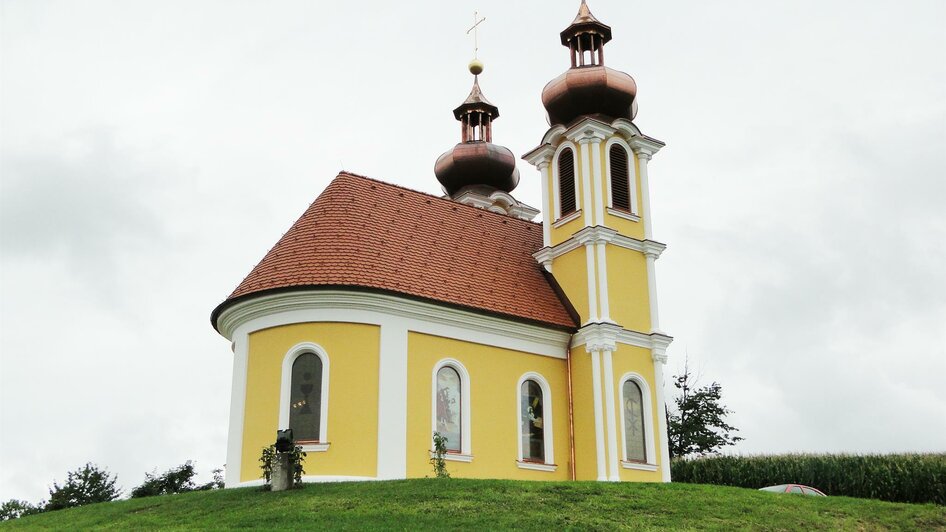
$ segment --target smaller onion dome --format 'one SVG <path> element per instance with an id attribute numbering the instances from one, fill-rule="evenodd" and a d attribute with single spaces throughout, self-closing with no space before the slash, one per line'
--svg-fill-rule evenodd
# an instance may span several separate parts
<path id="1" fill-rule="evenodd" d="M 478 84 L 478 76 L 475 76 L 472 89 L 466 100 L 453 111 L 455 118 L 461 122 L 461 142 L 441 155 L 435 163 L 435 175 L 446 193 L 451 196 L 466 186 L 484 185 L 509 193 L 517 186 L 519 179 L 515 156 L 508 148 L 493 144 L 491 130 L 492 121 L 500 116 L 498 108 L 486 99 Z M 476 61 L 470 65 L 471 72 L 482 72 L 482 63 Z"/>
<path id="2" fill-rule="evenodd" d="M 570 49 L 571 57 L 571 68 L 547 84 L 542 93 L 542 100 L 552 124 L 567 124 L 580 116 L 593 115 L 604 115 L 608 117 L 633 119 L 636 114 L 636 83 L 630 75 L 604 66 L 604 44 L 611 40 L 611 28 L 597 20 L 591 13 L 586 3 L 582 0 L 578 14 L 572 23 L 560 34 L 562 44 Z"/>

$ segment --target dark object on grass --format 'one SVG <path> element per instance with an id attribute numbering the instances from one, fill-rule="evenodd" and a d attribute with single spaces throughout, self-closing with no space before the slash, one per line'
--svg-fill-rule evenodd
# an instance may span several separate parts
<path id="1" fill-rule="evenodd" d="M 277 430 L 277 436 L 275 444 L 276 450 L 278 452 L 289 452 L 293 450 L 293 432 L 291 428 L 289 429 L 281 430 Z"/>

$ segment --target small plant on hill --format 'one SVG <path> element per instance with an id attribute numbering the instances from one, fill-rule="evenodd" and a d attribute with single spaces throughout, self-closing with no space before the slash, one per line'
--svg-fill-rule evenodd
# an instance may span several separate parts
<path id="1" fill-rule="evenodd" d="M 436 478 L 450 478 L 450 475 L 446 467 L 445 459 L 447 438 L 438 432 L 433 432 L 433 438 L 434 450 L 430 462 L 433 467 Z"/>
<path id="2" fill-rule="evenodd" d="M 195 467 L 191 461 L 187 461 L 183 465 L 170 469 L 159 476 L 151 473 L 145 473 L 145 482 L 131 491 L 131 498 L 135 498 L 152 496 L 223 488 L 222 482 L 221 469 L 214 470 L 214 480 L 205 484 L 197 484 L 193 481 L 196 474 Z"/>
<path id="3" fill-rule="evenodd" d="M 293 482 L 294 487 L 301 487 L 302 483 L 302 476 L 305 472 L 303 463 L 307 454 L 303 451 L 301 446 L 295 445 L 289 453 L 289 465 L 292 472 Z M 271 445 L 262 449 L 261 456 L 259 460 L 265 482 L 264 489 L 270 489 L 274 466 L 278 453 L 275 445 Z"/>
<path id="4" fill-rule="evenodd" d="M 111 501 L 119 497 L 122 490 L 116 486 L 117 476 L 110 475 L 107 470 L 100 470 L 95 464 L 88 463 L 76 471 L 67 472 L 67 481 L 61 486 L 54 482 L 53 487 L 49 489 L 50 497 L 45 509 L 51 511 L 94 503 Z"/>

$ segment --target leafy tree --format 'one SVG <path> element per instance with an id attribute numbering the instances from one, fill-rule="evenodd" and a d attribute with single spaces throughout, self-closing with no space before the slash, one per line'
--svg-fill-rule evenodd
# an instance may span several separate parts
<path id="1" fill-rule="evenodd" d="M 0 521 L 13 520 L 25 516 L 41 513 L 44 511 L 44 503 L 42 502 L 37 505 L 33 505 L 28 502 L 14 499 L 10 499 L 0 505 Z"/>
<path id="2" fill-rule="evenodd" d="M 733 412 L 721 404 L 721 385 L 715 381 L 706 386 L 697 387 L 696 379 L 691 375 L 688 364 L 685 363 L 683 374 L 674 376 L 674 386 L 680 391 L 675 400 L 675 412 L 667 411 L 669 450 L 671 457 L 683 457 L 693 455 L 713 454 L 723 447 L 733 445 L 744 438 L 731 434 L 739 430 L 725 422 L 724 417 Z"/>
<path id="3" fill-rule="evenodd" d="M 197 472 L 191 460 L 182 465 L 168 470 L 160 476 L 150 473 L 145 473 L 145 482 L 132 490 L 130 498 L 135 498 L 214 489 L 223 488 L 222 468 L 214 470 L 214 480 L 205 484 L 196 484 L 193 479 Z"/>
<path id="4" fill-rule="evenodd" d="M 95 465 L 89 462 L 81 468 L 67 473 L 67 481 L 61 486 L 54 482 L 53 487 L 49 489 L 50 497 L 44 509 L 49 510 L 56 510 L 94 503 L 111 501 L 119 497 L 122 490 L 116 486 L 117 476 L 110 475 L 107 470 L 101 470 Z"/>

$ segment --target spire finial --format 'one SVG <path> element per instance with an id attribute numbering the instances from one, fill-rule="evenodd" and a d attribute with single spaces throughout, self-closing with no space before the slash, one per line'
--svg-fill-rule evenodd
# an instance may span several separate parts
<path id="1" fill-rule="evenodd" d="M 468 36 L 472 31 L 474 38 L 474 56 L 468 66 L 470 72 L 476 77 L 484 70 L 484 63 L 478 59 L 478 26 L 487 19 L 484 17 L 480 18 L 477 11 L 474 11 L 473 19 L 474 23 L 466 32 Z"/>

